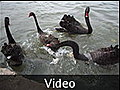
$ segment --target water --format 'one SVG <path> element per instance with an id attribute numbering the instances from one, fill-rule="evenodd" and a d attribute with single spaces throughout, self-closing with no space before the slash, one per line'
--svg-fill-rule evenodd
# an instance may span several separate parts
<path id="1" fill-rule="evenodd" d="M 95 1 L 97 2 L 91 1 L 93 2 L 85 1 L 53 1 L 38 1 L 22 2 L 18 1 L 20 2 L 0 2 L 0 46 L 2 46 L 4 42 L 7 42 L 4 25 L 4 17 L 9 15 L 10 19 L 10 29 L 15 39 L 22 47 L 25 51 L 26 55 L 25 61 L 23 65 L 17 68 L 13 67 L 14 68 L 12 69 L 21 74 L 43 75 L 50 74 L 74 75 L 114 75 L 119 74 L 119 64 L 114 65 L 110 66 L 102 66 L 96 65 L 91 62 L 88 66 L 85 62 L 81 61 L 77 61 L 73 58 L 72 54 L 72 51 L 70 47 L 66 47 L 60 48 L 59 52 L 56 53 L 58 61 L 56 64 L 50 64 L 53 60 L 54 53 L 50 51 L 39 42 L 36 28 L 32 16 L 30 19 L 28 16 L 29 12 L 33 11 L 36 14 L 39 21 L 40 26 L 43 30 L 43 31 L 53 35 L 58 38 L 59 38 L 60 41 L 71 40 L 75 41 L 79 44 L 80 48 L 80 52 L 83 53 L 89 52 L 97 49 L 100 48 L 108 46 L 113 45 L 113 46 L 119 43 L 119 19 L 118 15 L 119 11 L 119 6 L 118 1 L 105 1 L 101 2 Z M 62 18 L 64 14 L 68 14 L 72 15 L 79 21 L 80 21 L 82 25 L 86 27 L 86 24 L 84 18 L 84 11 L 87 6 L 89 6 L 91 10 L 90 11 L 90 21 L 92 25 L 94 32 L 90 35 L 70 35 L 66 33 L 59 33 L 53 28 L 58 27 L 59 27 L 59 22 L 61 18 Z M 4 57 L 2 53 L 0 53 L 0 63 L 4 62 Z"/>

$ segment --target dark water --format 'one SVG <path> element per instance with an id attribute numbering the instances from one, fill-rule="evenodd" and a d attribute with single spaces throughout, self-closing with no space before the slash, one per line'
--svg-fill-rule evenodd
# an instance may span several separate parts
<path id="1" fill-rule="evenodd" d="M 30 1 L 32 2 L 0 2 L 0 46 L 2 46 L 4 42 L 7 42 L 7 40 L 4 27 L 4 17 L 9 15 L 10 19 L 10 27 L 12 34 L 16 40 L 22 47 L 25 51 L 26 55 L 26 58 L 24 63 L 22 66 L 15 68 L 12 69 L 22 74 L 35 74 L 39 75 L 48 74 L 55 74 L 76 75 L 108 75 L 119 74 L 119 64 L 114 65 L 110 66 L 100 66 L 93 63 L 88 64 L 90 65 L 84 64 L 86 63 L 82 61 L 78 61 L 75 65 L 75 60 L 72 55 L 72 51 L 70 47 L 66 47 L 60 48 L 61 49 L 57 52 L 58 62 L 55 64 L 50 64 L 53 60 L 53 55 L 51 51 L 45 47 L 39 42 L 36 28 L 32 16 L 30 19 L 28 16 L 29 12 L 34 11 L 37 16 L 40 25 L 44 32 L 46 32 L 53 35 L 58 38 L 62 41 L 67 40 L 73 40 L 77 42 L 79 44 L 80 48 L 80 52 L 83 53 L 89 52 L 97 49 L 100 48 L 108 46 L 113 45 L 113 46 L 119 43 L 119 22 L 118 18 L 119 8 L 118 1 L 94 2 L 95 1 L 90 2 L 86 1 L 87 2 L 77 1 L 56 1 L 42 2 L 44 1 L 38 2 L 39 1 L 35 2 Z M 71 35 L 64 33 L 60 33 L 56 32 L 54 28 L 59 26 L 59 24 L 58 24 L 60 20 L 64 14 L 69 14 L 74 16 L 77 20 L 81 22 L 82 25 L 86 27 L 86 24 L 84 18 L 84 11 L 87 6 L 89 6 L 91 10 L 90 11 L 90 21 L 92 25 L 94 32 L 90 35 Z M 0 55 L 0 63 L 1 63 L 5 60 L 1 52 Z"/>

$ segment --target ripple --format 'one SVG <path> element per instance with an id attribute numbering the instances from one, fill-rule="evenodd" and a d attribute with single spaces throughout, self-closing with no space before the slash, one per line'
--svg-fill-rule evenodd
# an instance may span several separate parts
<path id="1" fill-rule="evenodd" d="M 115 74 L 119 74 L 119 70 L 118 69 L 119 65 L 117 65 L 109 67 L 101 67 L 90 62 L 90 65 L 85 64 L 85 62 L 80 61 L 76 60 L 73 58 L 72 49 L 68 47 L 63 47 L 59 49 L 56 53 L 51 51 L 46 47 L 43 46 L 40 42 L 38 36 L 37 31 L 33 18 L 28 18 L 28 13 L 32 11 L 36 13 L 39 23 L 44 32 L 51 34 L 60 39 L 60 41 L 71 40 L 72 40 L 78 43 L 80 47 L 80 52 L 83 53 L 93 51 L 99 48 L 109 46 L 112 44 L 114 45 L 119 43 L 118 34 L 119 32 L 118 7 L 119 6 L 118 1 L 96 1 L 98 2 L 90 1 L 73 1 L 75 2 L 67 1 L 33 1 L 27 2 L 1 2 L 1 15 L 0 19 L 1 23 L 0 38 L 0 45 L 1 47 L 3 43 L 7 41 L 6 34 L 4 31 L 4 17 L 9 15 L 10 19 L 10 24 L 11 22 L 10 28 L 13 35 L 16 40 L 22 47 L 25 50 L 27 59 L 23 66 L 19 67 L 16 69 L 19 73 L 24 74 L 31 74 L 33 75 L 38 74 L 42 75 L 43 74 L 63 74 L 68 75 L 66 74 L 73 75 L 77 74 L 80 75 L 90 75 L 97 74 L 95 75 L 104 74 L 108 74 L 112 75 Z M 91 9 L 90 14 L 90 18 L 91 24 L 93 27 L 93 33 L 90 35 L 72 35 L 64 33 L 59 33 L 54 30 L 55 27 L 59 27 L 59 22 L 61 18 L 62 18 L 64 14 L 68 14 L 72 15 L 79 21 L 80 21 L 83 26 L 87 27 L 84 18 L 84 11 L 86 6 L 90 6 Z M 1 52 L 0 54 L 0 60 L 3 61 L 5 60 L 1 57 Z M 50 64 L 52 62 L 55 64 Z"/>

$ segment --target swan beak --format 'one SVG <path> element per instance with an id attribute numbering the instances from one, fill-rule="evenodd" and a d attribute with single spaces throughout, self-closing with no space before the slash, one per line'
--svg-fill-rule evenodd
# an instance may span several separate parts
<path id="1" fill-rule="evenodd" d="M 28 16 L 29 17 L 33 16 L 32 15 L 31 12 Z"/>
<path id="2" fill-rule="evenodd" d="M 52 45 L 50 44 L 45 45 L 48 47 L 49 47 Z"/>
<path id="3" fill-rule="evenodd" d="M 11 57 L 12 56 L 8 56 L 7 59 L 10 59 Z"/>
<path id="4" fill-rule="evenodd" d="M 85 11 L 85 17 L 89 17 L 90 8 L 88 6 Z"/>
<path id="5" fill-rule="evenodd" d="M 30 15 L 30 13 L 28 17 L 32 16 Z"/>
<path id="6" fill-rule="evenodd" d="M 90 14 L 86 13 L 85 17 L 89 17 L 89 15 Z"/>

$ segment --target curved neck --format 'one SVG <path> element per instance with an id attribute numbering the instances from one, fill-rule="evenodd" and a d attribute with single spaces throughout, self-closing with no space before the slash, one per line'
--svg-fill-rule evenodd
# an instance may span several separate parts
<path id="1" fill-rule="evenodd" d="M 37 19 L 35 15 L 35 13 L 33 16 L 37 27 L 38 33 L 41 33 L 39 34 L 43 33 L 43 32 L 39 26 Z"/>
<path id="2" fill-rule="evenodd" d="M 92 29 L 89 19 L 89 15 L 87 18 L 85 15 L 85 19 L 88 29 L 88 34 L 91 34 L 93 30 Z"/>
<path id="3" fill-rule="evenodd" d="M 5 23 L 5 27 L 8 40 L 9 44 L 15 44 L 16 43 L 10 32 L 8 25 L 8 24 Z"/>
<path id="4" fill-rule="evenodd" d="M 88 60 L 87 56 L 86 58 L 84 54 L 80 54 L 79 51 L 79 47 L 77 43 L 73 41 L 66 41 L 62 42 L 57 45 L 56 46 L 57 51 L 60 47 L 66 46 L 70 46 L 73 50 L 73 54 L 75 59 L 83 60 L 84 61 L 88 61 Z"/>

